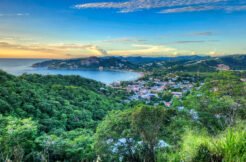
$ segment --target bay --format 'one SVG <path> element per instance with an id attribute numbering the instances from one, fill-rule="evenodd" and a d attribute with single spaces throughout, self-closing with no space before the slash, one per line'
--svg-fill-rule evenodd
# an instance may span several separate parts
<path id="1" fill-rule="evenodd" d="M 45 60 L 35 59 L 0 59 L 0 69 L 14 75 L 21 75 L 25 73 L 30 74 L 35 74 L 33 73 L 44 75 L 59 75 L 57 74 L 64 75 L 78 75 L 82 77 L 92 79 L 106 84 L 110 84 L 114 82 L 125 81 L 129 81 L 138 79 L 141 75 L 140 73 L 128 71 L 115 71 L 105 70 L 101 71 L 96 69 L 91 69 L 71 70 L 53 70 L 45 68 L 34 68 L 31 66 L 35 63 L 40 62 Z"/>

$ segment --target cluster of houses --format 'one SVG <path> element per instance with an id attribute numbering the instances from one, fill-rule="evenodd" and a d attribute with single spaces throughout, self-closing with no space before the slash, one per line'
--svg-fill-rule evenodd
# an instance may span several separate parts
<path id="1" fill-rule="evenodd" d="M 230 67 L 228 65 L 222 64 L 218 64 L 217 66 L 217 70 L 220 70 L 225 71 L 230 70 Z"/>
<path id="2" fill-rule="evenodd" d="M 192 79 L 187 80 L 183 79 L 179 79 L 179 81 L 177 76 L 163 80 L 150 78 L 147 80 L 139 80 L 131 82 L 130 82 L 126 85 L 123 86 L 125 87 L 120 87 L 126 89 L 129 94 L 131 94 L 127 101 L 125 102 L 136 101 L 146 101 L 144 102 L 149 103 L 154 100 L 154 104 L 157 105 L 163 104 L 167 107 L 170 107 L 172 104 L 172 99 L 169 101 L 165 101 L 162 96 L 163 93 L 167 92 L 172 95 L 172 98 L 176 98 L 181 99 L 183 95 L 191 90 L 194 86 L 194 82 L 191 81 Z"/>

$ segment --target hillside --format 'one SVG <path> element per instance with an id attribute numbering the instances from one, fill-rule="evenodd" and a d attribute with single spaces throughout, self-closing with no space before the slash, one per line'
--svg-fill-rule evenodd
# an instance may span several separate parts
<path id="1" fill-rule="evenodd" d="M 133 57 L 135 56 L 127 57 L 121 57 L 119 58 L 125 59 L 130 62 L 134 64 L 140 64 L 153 63 L 163 61 L 184 61 L 199 60 L 209 58 L 209 56 L 199 56 L 195 55 L 193 56 L 185 56 L 169 57 L 145 57 L 139 56 Z"/>
<path id="2" fill-rule="evenodd" d="M 64 60 L 52 60 L 46 61 L 39 63 L 33 65 L 33 67 L 46 67 L 50 69 L 82 69 L 87 68 L 104 70 L 102 69 L 110 69 L 114 70 L 121 69 L 133 69 L 137 66 L 133 64 L 125 59 L 120 58 L 116 57 L 89 57 L 87 58 L 83 58 Z"/>
<path id="3" fill-rule="evenodd" d="M 97 69 L 104 70 L 102 69 L 121 70 L 130 70 L 128 69 L 135 70 L 137 69 L 142 65 L 150 63 L 154 63 L 162 61 L 168 62 L 173 61 L 192 61 L 204 59 L 208 58 L 210 57 L 196 56 L 189 56 L 169 57 L 140 57 L 142 56 L 136 57 L 130 57 L 112 56 L 109 56 L 105 57 L 96 57 L 80 58 L 76 59 L 60 60 L 50 60 L 34 64 L 33 67 L 46 67 L 50 69 L 82 69 L 86 68 L 93 69 Z"/>
<path id="4" fill-rule="evenodd" d="M 235 55 L 233 56 L 224 56 L 219 58 L 219 62 L 227 65 L 232 69 L 235 70 L 246 70 L 246 55 Z"/>
<path id="5" fill-rule="evenodd" d="M 246 55 L 231 55 L 229 56 L 216 57 L 200 56 L 189 56 L 167 57 L 120 57 L 116 56 L 98 57 L 80 58 L 76 59 L 62 60 L 51 60 L 38 63 L 34 64 L 33 67 L 43 67 L 51 69 L 84 69 L 117 70 L 134 70 L 147 71 L 151 71 L 155 69 L 167 69 L 167 68 L 171 71 L 183 71 L 198 72 L 196 71 L 205 72 L 209 72 L 218 70 L 222 69 L 239 70 L 246 70 Z"/>
<path id="6" fill-rule="evenodd" d="M 231 56 L 212 57 L 200 60 L 185 60 L 173 62 L 169 62 L 169 64 L 172 68 L 171 67 L 171 71 L 176 71 L 195 72 L 199 71 L 202 72 L 208 72 L 220 70 L 246 70 L 246 55 L 229 55 Z"/>
<path id="7" fill-rule="evenodd" d="M 100 157 L 102 162 L 123 160 L 127 162 L 144 161 L 152 162 L 177 161 L 231 161 L 230 158 L 239 161 L 246 161 L 244 140 L 246 136 L 245 125 L 245 108 L 246 102 L 245 97 L 246 91 L 245 72 L 225 71 L 205 73 L 206 78 L 200 79 L 193 73 L 160 73 L 150 76 L 146 75 L 146 81 L 133 81 L 134 88 L 138 86 L 143 90 L 149 86 L 154 88 L 165 85 L 159 94 L 159 98 L 150 98 L 150 102 L 138 101 L 134 100 L 127 103 L 121 96 L 128 98 L 124 89 L 108 87 L 101 83 L 76 76 L 63 76 L 59 75 L 53 76 L 31 75 L 13 76 L 0 71 L 0 154 L 0 162 L 9 159 L 13 161 L 84 161 L 95 161 Z M 190 92 L 184 93 L 180 97 L 168 95 L 172 92 L 187 89 L 186 85 L 190 87 Z M 170 97 L 172 104 L 168 107 L 162 103 Z M 180 86 L 178 88 L 168 86 Z"/>
<path id="8" fill-rule="evenodd" d="M 97 122 L 101 120 L 110 110 L 123 108 L 121 104 L 108 97 L 101 92 L 100 89 L 106 89 L 105 85 L 95 81 L 86 79 L 76 76 L 52 76 L 30 75 L 23 75 L 19 77 L 15 77 L 7 74 L 1 71 L 0 74 L 0 106 L 0 113 L 12 115 L 17 117 L 26 118 L 30 117 L 39 122 L 42 129 L 40 130 L 47 132 L 59 129 L 65 130 L 64 131 L 78 128 L 95 129 Z"/>

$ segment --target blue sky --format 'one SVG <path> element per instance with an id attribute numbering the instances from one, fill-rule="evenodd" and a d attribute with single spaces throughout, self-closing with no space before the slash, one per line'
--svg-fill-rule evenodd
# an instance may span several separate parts
<path id="1" fill-rule="evenodd" d="M 100 56 L 107 55 L 120 55 L 166 56 L 189 55 L 197 54 L 210 55 L 222 55 L 246 53 L 246 4 L 245 0 L 123 0 L 39 0 L 0 0 L 0 57 L 63 58 L 82 57 L 96 55 Z"/>

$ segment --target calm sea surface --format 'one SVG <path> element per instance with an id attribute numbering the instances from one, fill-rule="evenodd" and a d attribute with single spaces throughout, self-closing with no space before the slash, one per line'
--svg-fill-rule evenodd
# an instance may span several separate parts
<path id="1" fill-rule="evenodd" d="M 35 63 L 40 62 L 45 60 L 27 59 L 0 59 L 0 69 L 14 75 L 20 75 L 24 73 L 31 73 L 29 74 L 35 73 L 45 75 L 54 75 L 58 74 L 65 75 L 78 75 L 82 77 L 92 79 L 108 84 L 118 81 L 127 81 L 134 80 L 140 77 L 142 75 L 140 74 L 135 72 L 117 71 L 109 71 L 89 70 L 51 70 L 44 68 L 32 68 L 31 66 Z"/>

